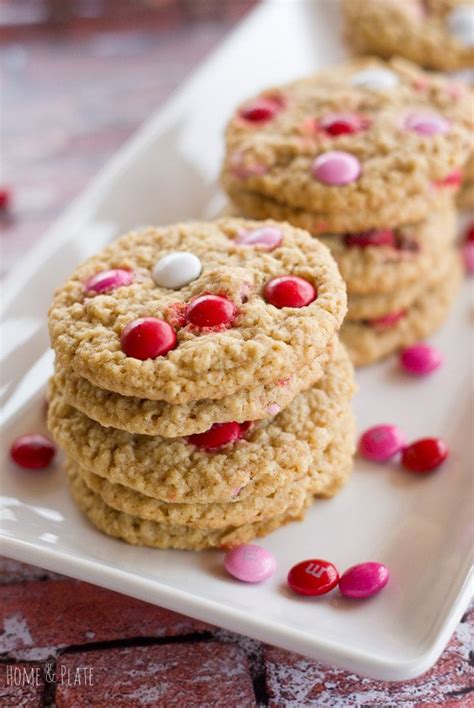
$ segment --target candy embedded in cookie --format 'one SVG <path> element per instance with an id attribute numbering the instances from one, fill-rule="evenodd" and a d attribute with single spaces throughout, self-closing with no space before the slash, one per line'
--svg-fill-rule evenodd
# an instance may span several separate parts
<path id="1" fill-rule="evenodd" d="M 154 359 L 159 356 L 163 356 L 176 346 L 176 335 L 173 329 L 167 322 L 151 317 L 135 319 L 127 325 L 123 331 L 120 338 L 122 350 L 126 356 L 141 360 Z"/>
<path id="2" fill-rule="evenodd" d="M 357 180 L 361 172 L 361 166 L 359 160 L 354 156 L 348 153 L 339 151 L 332 151 L 318 156 L 313 163 L 311 169 L 313 176 L 319 181 L 327 185 L 333 185 L 338 186 L 348 184 Z"/>
<path id="3" fill-rule="evenodd" d="M 274 118 L 277 113 L 283 108 L 284 103 L 281 97 L 277 96 L 271 96 L 265 97 L 263 96 L 250 102 L 243 107 L 240 112 L 240 117 L 245 121 L 252 123 L 261 123 L 269 121 Z"/>
<path id="4" fill-rule="evenodd" d="M 397 74 L 391 70 L 379 67 L 364 69 L 353 74 L 350 80 L 351 85 L 355 87 L 377 91 L 389 90 L 394 88 L 398 85 L 400 80 Z"/>
<path id="5" fill-rule="evenodd" d="M 186 322 L 200 328 L 212 328 L 222 326 L 230 326 L 236 315 L 236 305 L 224 296 L 205 294 L 198 297 L 187 306 L 186 311 Z"/>
<path id="6" fill-rule="evenodd" d="M 290 276 L 282 276 L 272 280 L 265 285 L 264 292 L 266 301 L 278 308 L 289 307 L 298 308 L 305 307 L 315 300 L 317 296 L 317 292 L 313 285 L 306 280 L 298 277 Z"/>
<path id="7" fill-rule="evenodd" d="M 131 271 L 117 268 L 109 270 L 101 271 L 90 277 L 84 284 L 84 289 L 88 292 L 93 292 L 97 294 L 111 291 L 117 288 L 130 285 L 134 281 L 134 276 Z"/>
<path id="8" fill-rule="evenodd" d="M 250 427 L 250 423 L 245 423 L 241 424 L 234 422 L 216 423 L 206 432 L 191 435 L 187 437 L 187 441 L 197 447 L 207 450 L 211 450 L 218 449 L 236 442 L 243 437 L 245 433 Z"/>
<path id="9" fill-rule="evenodd" d="M 152 270 L 152 275 L 153 279 L 158 286 L 173 289 L 179 289 L 198 278 L 202 270 L 202 265 L 200 260 L 195 254 L 187 252 L 175 252 L 167 255 L 158 260 Z"/>

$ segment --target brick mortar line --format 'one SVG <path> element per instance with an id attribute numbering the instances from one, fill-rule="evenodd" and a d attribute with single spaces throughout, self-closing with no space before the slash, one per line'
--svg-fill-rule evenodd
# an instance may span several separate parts
<path id="1" fill-rule="evenodd" d="M 213 633 L 209 631 L 198 632 L 168 637 L 145 636 L 121 638 L 81 644 L 75 644 L 58 647 L 57 652 L 51 657 L 52 661 L 66 653 L 74 654 L 85 652 L 97 651 L 118 648 L 125 648 L 145 646 L 186 643 L 195 643 L 211 641 L 215 638 Z M 48 663 L 49 659 L 43 661 L 16 659 L 11 655 L 15 653 L 41 647 L 23 647 L 7 652 L 0 654 L 0 664 L 15 663 L 29 663 L 33 664 L 44 663 Z"/>
<path id="2" fill-rule="evenodd" d="M 269 705 L 269 696 L 267 691 L 266 672 L 266 668 L 261 644 L 259 644 L 255 651 L 246 652 L 249 662 L 250 672 L 256 703 L 259 708 L 264 708 Z"/>
<path id="3" fill-rule="evenodd" d="M 56 704 L 56 693 L 57 685 L 56 681 L 46 681 L 46 665 L 53 667 L 54 675 L 56 675 L 57 667 L 57 661 L 55 657 L 50 660 L 45 661 L 42 666 L 42 670 L 44 681 L 44 689 L 42 699 L 42 704 L 43 708 L 53 708 Z"/>

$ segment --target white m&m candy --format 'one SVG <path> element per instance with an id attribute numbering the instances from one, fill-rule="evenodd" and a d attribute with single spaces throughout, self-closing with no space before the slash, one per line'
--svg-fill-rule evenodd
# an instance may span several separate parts
<path id="1" fill-rule="evenodd" d="M 155 283 L 161 287 L 173 289 L 179 289 L 198 278 L 202 269 L 202 265 L 200 260 L 195 254 L 188 252 L 175 252 L 167 255 L 160 259 L 155 265 L 152 270 L 152 276 Z"/>
<path id="2" fill-rule="evenodd" d="M 351 83 L 353 86 L 375 90 L 384 90 L 393 88 L 399 84 L 399 78 L 395 73 L 387 69 L 379 68 L 369 68 L 356 73 L 352 76 Z"/>
<path id="3" fill-rule="evenodd" d="M 450 35 L 456 39 L 461 45 L 468 47 L 474 47 L 474 7 L 469 5 L 462 5 L 453 9 L 448 15 L 446 19 L 447 28 Z"/>

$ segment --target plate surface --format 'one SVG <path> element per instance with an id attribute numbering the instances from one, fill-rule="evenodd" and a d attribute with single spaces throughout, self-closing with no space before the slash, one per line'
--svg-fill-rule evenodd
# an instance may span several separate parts
<path id="1" fill-rule="evenodd" d="M 473 538 L 471 466 L 472 458 L 472 393 L 469 389 L 472 354 L 472 310 L 466 285 L 446 325 L 433 341 L 445 353 L 446 365 L 428 380 L 409 380 L 398 372 L 393 359 L 357 374 L 360 391 L 355 401 L 359 429 L 384 421 L 399 424 L 411 439 L 428 435 L 442 435 L 453 450 L 449 460 L 440 471 L 426 479 L 407 475 L 395 466 L 379 467 L 358 460 L 352 482 L 333 500 L 316 503 L 303 522 L 289 525 L 260 542 L 277 556 L 278 569 L 273 578 L 259 586 L 247 586 L 231 580 L 223 573 L 221 552 L 192 553 L 134 548 L 101 535 L 92 528 L 71 503 L 59 465 L 43 474 L 18 470 L 2 455 L 2 550 L 3 554 L 125 593 L 374 678 L 402 681 L 429 669 L 443 649 L 469 600 Z M 154 116 L 124 148 L 11 275 L 5 288 L 2 345 L 4 452 L 17 434 L 44 429 L 44 386 L 53 366 L 44 318 L 54 289 L 78 262 L 129 227 L 145 223 L 164 223 L 190 217 L 213 217 L 226 201 L 215 186 L 222 152 L 222 129 L 237 101 L 269 84 L 283 82 L 343 58 L 337 2 L 309 2 L 269 2 L 256 9 L 158 115 Z M 285 584 L 286 571 L 297 561 L 314 556 L 330 559 L 342 570 L 365 559 L 387 563 L 393 578 L 383 594 L 366 603 L 349 603 L 334 593 L 315 601 L 290 595 Z"/>

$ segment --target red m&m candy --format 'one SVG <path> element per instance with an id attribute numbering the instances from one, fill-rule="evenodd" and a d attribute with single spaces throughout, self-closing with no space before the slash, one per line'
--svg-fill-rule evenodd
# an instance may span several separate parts
<path id="1" fill-rule="evenodd" d="M 151 317 L 147 317 L 134 320 L 125 327 L 121 335 L 121 347 L 123 352 L 129 357 L 135 358 L 140 360 L 153 359 L 159 356 L 163 356 L 176 346 L 176 335 L 172 327 L 166 321 Z"/>
<path id="2" fill-rule="evenodd" d="M 333 564 L 325 560 L 319 559 L 312 559 L 303 561 L 292 567 L 288 574 L 287 579 L 289 587 L 296 593 L 309 596 L 315 596 L 325 594 L 330 591 L 338 584 L 339 578 L 339 573 Z"/>
<path id="3" fill-rule="evenodd" d="M 207 449 L 216 449 L 235 442 L 241 438 L 249 428 L 249 423 L 226 422 L 228 423 L 216 423 L 210 429 L 205 432 L 191 435 L 186 438 L 188 442 L 200 448 Z"/>
<path id="4" fill-rule="evenodd" d="M 469 224 L 465 234 L 465 239 L 466 241 L 470 242 L 474 241 L 474 221 Z"/>
<path id="5" fill-rule="evenodd" d="M 41 469 L 47 467 L 50 463 L 55 455 L 56 449 L 53 443 L 46 437 L 40 434 L 29 434 L 21 436 L 14 441 L 11 447 L 10 452 L 11 457 L 16 464 L 27 469 Z"/>
<path id="6" fill-rule="evenodd" d="M 358 233 L 349 233 L 344 236 L 344 242 L 347 247 L 357 247 L 361 248 L 370 247 L 390 247 L 394 248 L 396 245 L 395 235 L 391 229 L 384 229 L 374 230 L 376 229 Z"/>
<path id="7" fill-rule="evenodd" d="M 281 108 L 282 104 L 280 100 L 276 98 L 262 97 L 254 100 L 245 105 L 240 112 L 240 116 L 246 121 L 259 123 L 271 120 Z"/>
<path id="8" fill-rule="evenodd" d="M 380 317 L 368 320 L 369 325 L 383 329 L 387 329 L 391 327 L 396 325 L 406 314 L 404 310 L 391 313 Z"/>
<path id="9" fill-rule="evenodd" d="M 366 127 L 366 122 L 359 116 L 355 114 L 342 113 L 338 114 L 330 114 L 322 118 L 319 122 L 320 127 L 329 135 L 334 136 L 345 134 L 350 134 L 358 132 L 362 130 Z"/>
<path id="10" fill-rule="evenodd" d="M 406 447 L 402 453 L 402 463 L 405 468 L 416 473 L 422 473 L 429 472 L 437 468 L 444 462 L 448 455 L 448 448 L 445 442 L 438 438 L 426 438 L 417 441 Z"/>
<path id="11" fill-rule="evenodd" d="M 212 327 L 230 324 L 235 317 L 236 312 L 236 308 L 233 302 L 224 297 L 210 294 L 206 294 L 197 298 L 188 305 L 186 312 L 186 321 L 189 323 L 201 328 Z"/>
<path id="12" fill-rule="evenodd" d="M 289 307 L 298 308 L 306 306 L 315 300 L 317 296 L 317 291 L 311 283 L 304 279 L 296 276 L 282 276 L 273 279 L 266 284 L 264 290 L 264 296 L 267 302 L 278 308 Z"/>

